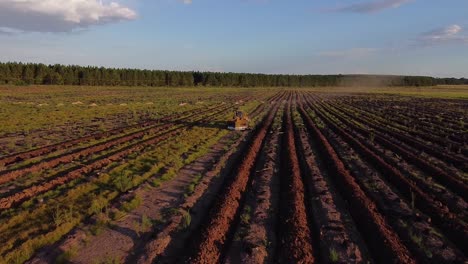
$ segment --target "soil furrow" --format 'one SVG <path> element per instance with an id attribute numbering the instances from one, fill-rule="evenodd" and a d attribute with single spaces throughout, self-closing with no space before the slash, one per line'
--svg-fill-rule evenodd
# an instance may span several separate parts
<path id="1" fill-rule="evenodd" d="M 74 160 L 79 159 L 110 148 L 136 139 L 141 139 L 146 135 L 154 134 L 171 128 L 175 123 L 171 122 L 160 125 L 156 125 L 149 127 L 145 127 L 143 130 L 119 137 L 105 142 L 79 149 L 70 153 L 42 161 L 32 164 L 25 168 L 20 169 L 0 174 L 0 184 L 7 182 L 22 176 L 28 173 L 38 172 L 45 169 L 53 168 L 63 163 L 68 163 Z M 211 109 L 202 111 L 190 115 L 182 119 L 182 121 L 208 113 L 213 110 L 217 111 L 216 107 Z M 230 107 L 220 107 L 221 111 Z"/>
<path id="2" fill-rule="evenodd" d="M 330 128 L 345 139 L 351 146 L 355 148 L 371 163 L 377 168 L 382 171 L 383 175 L 403 194 L 406 200 L 413 200 L 417 208 L 429 215 L 432 219 L 461 250 L 466 251 L 466 243 L 463 242 L 468 240 L 468 227 L 457 219 L 455 215 L 448 210 L 447 206 L 436 202 L 432 197 L 424 192 L 413 182 L 405 177 L 397 170 L 393 167 L 389 165 L 381 158 L 340 128 L 328 119 L 319 110 L 317 113 L 323 121 L 325 121 Z"/>
<path id="3" fill-rule="evenodd" d="M 304 176 L 304 181 L 309 190 L 309 197 L 314 223 L 314 228 L 320 242 L 321 256 L 322 262 L 331 263 L 331 262 L 352 263 L 370 262 L 371 261 L 367 255 L 364 243 L 357 233 L 353 222 L 351 227 L 344 219 L 346 217 L 344 213 L 346 209 L 337 205 L 337 194 L 330 187 L 328 182 L 322 174 L 317 163 L 317 159 L 314 155 L 311 144 L 309 142 L 310 138 L 307 129 L 295 127 L 296 139 L 296 143 L 299 153 L 304 153 L 300 157 L 301 166 Z"/>
<path id="4" fill-rule="evenodd" d="M 15 204 L 39 194 L 47 191 L 72 180 L 83 176 L 91 172 L 110 164 L 115 161 L 117 161 L 130 154 L 141 150 L 145 147 L 169 139 L 180 131 L 187 128 L 185 127 L 181 127 L 168 131 L 160 135 L 159 135 L 127 147 L 103 158 L 97 160 L 69 172 L 65 175 L 54 178 L 38 185 L 32 186 L 22 190 L 21 191 L 10 196 L 6 197 L 0 199 L 0 209 L 6 209 L 10 208 Z M 230 108 L 227 107 L 212 115 L 218 114 Z M 202 117 L 200 120 L 206 117 Z"/>
<path id="5" fill-rule="evenodd" d="M 168 224 L 162 229 L 158 231 L 156 237 L 148 242 L 142 254 L 138 259 L 138 263 L 150 263 L 156 259 L 158 263 L 166 263 L 181 262 L 183 257 L 180 253 L 181 249 L 188 254 L 187 245 L 194 234 L 201 236 L 199 227 L 207 217 L 205 213 L 215 206 L 217 194 L 221 195 L 223 188 L 223 182 L 228 181 L 234 176 L 228 176 L 239 169 L 237 164 L 241 159 L 242 155 L 239 151 L 234 153 L 235 148 L 220 159 L 221 164 L 227 163 L 220 173 L 220 165 L 216 165 L 213 171 L 207 173 L 202 182 L 196 186 L 192 194 L 187 197 L 181 206 L 177 206 L 182 210 L 186 212 L 185 214 L 175 214 L 168 220 Z M 191 221 L 190 226 L 185 229 L 179 229 L 188 213 L 191 217 Z M 240 149 L 246 149 L 253 136 L 249 135 L 244 139 L 248 140 L 242 143 Z M 275 105 L 271 106 L 276 109 L 277 100 L 281 98 L 283 94 L 270 102 Z M 215 177 L 218 172 L 222 175 L 229 174 L 221 177 Z M 271 109 L 269 114 L 271 116 Z"/>
<path id="6" fill-rule="evenodd" d="M 204 228 L 199 239 L 195 239 L 196 243 L 193 248 L 195 250 L 193 254 L 188 260 L 192 263 L 205 263 L 219 260 L 222 256 L 223 250 L 221 246 L 225 243 L 232 223 L 238 212 L 245 189 L 250 178 L 251 171 L 254 166 L 260 150 L 263 144 L 267 132 L 272 123 L 277 107 L 271 111 L 259 127 L 257 131 L 254 132 L 254 136 L 242 162 L 238 167 L 232 182 L 222 193 L 220 198 L 210 213 L 210 217 L 205 228 Z"/>
<path id="7" fill-rule="evenodd" d="M 283 115 L 282 140 L 282 144 L 284 147 L 280 149 L 280 205 L 278 239 L 276 257 L 280 262 L 287 263 L 314 263 L 316 258 L 312 243 L 312 235 L 310 229 L 310 225 L 306 207 L 305 191 L 302 179 L 295 143 L 291 112 L 291 98 L 289 100 Z"/>
<path id="8" fill-rule="evenodd" d="M 350 211 L 361 233 L 364 237 L 376 260 L 380 263 L 392 263 L 396 262 L 403 263 L 415 263 L 414 259 L 406 247 L 401 242 L 398 237 L 388 224 L 382 215 L 378 212 L 377 207 L 365 194 L 346 168 L 330 144 L 326 139 L 307 114 L 303 108 L 300 108 L 300 112 L 305 122 L 306 126 L 314 137 L 318 141 L 320 154 L 328 161 L 327 165 L 329 169 L 334 175 L 333 179 L 340 190 L 341 194 L 349 201 Z"/>

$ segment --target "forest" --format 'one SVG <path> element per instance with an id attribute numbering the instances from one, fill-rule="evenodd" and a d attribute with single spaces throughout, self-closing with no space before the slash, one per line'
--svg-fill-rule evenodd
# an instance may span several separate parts
<path id="1" fill-rule="evenodd" d="M 413 86 L 456 85 L 468 84 L 468 79 L 446 78 L 437 78 L 425 76 L 366 75 L 302 75 L 268 74 L 237 73 L 225 72 L 200 72 L 153 70 L 127 69 L 69 65 L 52 65 L 25 63 L 8 62 L 0 64 L 0 84 L 27 85 L 78 85 L 101 86 L 149 86 L 158 87 L 165 86 L 180 87 L 203 86 L 230 87 L 306 87 L 329 86 Z"/>

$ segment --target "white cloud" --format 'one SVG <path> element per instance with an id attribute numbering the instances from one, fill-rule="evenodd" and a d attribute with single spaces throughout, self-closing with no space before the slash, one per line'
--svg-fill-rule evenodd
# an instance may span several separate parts
<path id="1" fill-rule="evenodd" d="M 419 45 L 431 45 L 449 43 L 459 43 L 468 44 L 468 35 L 463 35 L 463 27 L 459 25 L 455 24 L 446 27 L 437 29 L 424 33 L 416 40 Z"/>
<path id="2" fill-rule="evenodd" d="M 12 28 L 4 27 L 0 27 L 0 35 L 12 35 L 17 34 L 22 32 L 20 31 Z"/>
<path id="3" fill-rule="evenodd" d="M 410 2 L 414 0 L 378 0 L 380 1 L 365 2 L 347 5 L 336 8 L 331 9 L 328 11 L 335 12 L 340 12 L 361 13 L 372 13 L 381 11 L 385 9 L 390 9 L 397 8 L 404 4 L 405 4 Z"/>
<path id="4" fill-rule="evenodd" d="M 187 5 L 188 5 L 192 4 L 192 0 L 178 0 L 181 2 Z"/>
<path id="5" fill-rule="evenodd" d="M 7 29 L 13 32 L 70 32 L 76 30 L 84 29 L 94 25 L 106 24 L 126 20 L 134 20 L 137 16 L 135 11 L 116 2 L 109 2 L 98 0 L 0 0 L 0 28 Z"/>

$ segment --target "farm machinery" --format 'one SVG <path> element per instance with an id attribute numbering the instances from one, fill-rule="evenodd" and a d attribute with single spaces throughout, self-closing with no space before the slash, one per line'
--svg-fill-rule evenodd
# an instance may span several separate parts
<path id="1" fill-rule="evenodd" d="M 234 114 L 233 119 L 229 122 L 228 127 L 228 129 L 232 130 L 241 131 L 247 130 L 249 127 L 249 122 L 250 120 L 248 116 L 243 111 L 237 110 L 236 110 Z"/>

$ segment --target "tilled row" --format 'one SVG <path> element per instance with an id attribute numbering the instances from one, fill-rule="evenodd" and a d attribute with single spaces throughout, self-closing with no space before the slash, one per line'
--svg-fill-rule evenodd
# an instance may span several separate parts
<path id="1" fill-rule="evenodd" d="M 374 201 L 390 225 L 417 260 L 422 263 L 433 262 L 442 263 L 457 262 L 464 258 L 458 249 L 449 240 L 444 234 L 431 220 L 431 218 L 417 209 L 412 201 L 407 200 L 391 184 L 386 181 L 386 174 L 381 169 L 366 161 L 361 152 L 356 150 L 341 137 L 330 130 L 327 130 L 329 140 L 341 158 L 349 169 L 368 197 Z"/>
<path id="2" fill-rule="evenodd" d="M 399 162 L 393 160 L 385 154 L 385 149 L 389 150 L 405 159 L 406 162 L 419 169 L 427 178 L 416 177 L 412 177 L 419 187 L 430 193 L 433 193 L 435 198 L 442 203 L 447 205 L 454 212 L 460 213 L 464 216 L 468 206 L 465 201 L 467 185 L 463 183 L 459 177 L 455 175 L 453 169 L 439 167 L 435 164 L 432 164 L 413 153 L 409 152 L 400 144 L 395 144 L 386 137 L 379 134 L 374 134 L 374 140 L 369 142 L 371 132 L 362 128 L 361 124 L 353 121 L 353 115 L 345 115 L 328 104 L 324 105 L 320 104 L 320 108 L 326 109 L 335 118 L 335 122 L 338 121 L 352 128 L 350 132 L 354 137 L 359 138 L 360 142 L 371 149 L 375 149 L 379 144 L 382 148 L 379 155 L 388 163 L 396 167 L 400 170 L 404 169 Z M 433 180 L 437 181 L 443 185 L 433 183 Z"/>
<path id="3" fill-rule="evenodd" d="M 327 161 L 326 166 L 333 175 L 332 179 L 335 185 L 343 196 L 349 202 L 350 212 L 354 219 L 358 228 L 377 261 L 384 263 L 396 262 L 401 263 L 415 263 L 414 259 L 406 247 L 401 242 L 397 234 L 391 228 L 385 219 L 379 212 L 375 203 L 367 197 L 365 193 L 347 169 L 329 142 L 312 120 L 301 105 L 299 111 L 305 123 L 306 127 L 317 141 L 320 155 Z"/>
<path id="4" fill-rule="evenodd" d="M 329 179 L 325 179 L 325 168 L 319 167 L 318 162 L 324 162 L 319 160 L 311 143 L 315 143 L 315 139 L 311 138 L 307 129 L 303 128 L 299 128 L 296 123 L 295 131 L 296 143 L 299 152 L 302 173 L 305 185 L 309 190 L 309 198 L 311 206 L 310 211 L 312 216 L 315 236 L 319 242 L 321 254 L 321 261 L 328 263 L 334 262 L 349 263 L 359 263 L 366 262 L 370 259 L 365 254 L 363 242 L 358 237 L 357 231 L 353 226 L 346 223 L 345 216 L 347 209 L 343 206 L 339 206 L 337 200 L 338 193 L 330 186 Z M 301 117 L 300 121 L 304 122 Z"/>
<path id="5" fill-rule="evenodd" d="M 291 102 L 288 102 L 283 118 L 283 147 L 280 151 L 281 162 L 285 162 L 280 165 L 280 221 L 278 250 L 277 254 L 279 262 L 286 263 L 315 263 L 314 250 L 312 244 L 312 237 L 309 225 L 307 211 L 305 201 L 305 191 L 298 159 L 294 136 L 293 125 L 291 113 Z"/>
<path id="6" fill-rule="evenodd" d="M 466 198 L 466 184 L 438 168 L 430 170 L 433 165 L 419 162 L 419 158 L 409 149 L 385 138 L 386 130 L 382 128 L 373 132 L 375 143 L 364 142 L 370 135 L 368 129 L 370 120 L 347 113 L 334 104 L 302 92 L 287 92 L 276 95 L 252 113 L 261 113 L 268 105 L 267 114 L 246 138 L 241 151 L 227 153 L 242 155 L 223 175 L 215 192 L 208 195 L 204 211 L 196 211 L 197 223 L 190 226 L 189 230 L 179 230 L 187 215 L 179 213 L 172 216 L 162 230 L 155 230 L 155 237 L 148 241 L 148 236 L 139 245 L 146 243 L 146 247 L 134 255 L 138 263 L 168 262 L 175 259 L 189 263 L 237 263 L 231 255 L 241 253 L 239 259 L 246 263 L 270 262 L 299 263 L 333 262 L 352 263 L 370 262 L 383 263 L 438 263 L 466 261 L 467 225 L 451 209 L 444 197 L 437 197 L 422 179 L 409 177 L 402 172 L 400 167 L 388 161 L 379 149 L 384 148 L 400 154 L 412 165 L 427 167 L 424 172 L 435 176 L 436 180 L 462 199 Z M 51 189 L 70 180 L 92 172 L 113 161 L 121 159 L 133 151 L 142 151 L 144 147 L 140 142 L 88 164 L 62 177 L 58 177 L 44 184 L 55 184 Z M 178 208 L 189 214 L 195 203 L 201 202 L 211 185 L 201 183 L 193 196 L 187 196 Z M 0 208 L 7 208 L 42 191 L 34 186 L 19 193 L 25 196 L 9 203 L 0 198 Z M 144 145 L 167 139 L 181 131 L 185 126 L 181 127 L 149 139 Z M 183 251 L 176 252 L 179 256 L 166 258 L 167 249 L 172 246 Z M 281 114 L 281 131 L 273 131 L 274 119 Z M 249 232 L 261 231 L 260 235 L 253 239 Z M 259 238 L 275 240 L 265 240 L 263 246 L 258 246 Z M 462 211 L 464 205 L 452 205 Z M 184 241 L 173 241 L 184 236 Z M 278 185 L 272 188 L 276 177 Z M 264 220 L 275 218 L 268 223 Z M 64 179 L 63 183 L 54 181 Z"/>
<path id="7" fill-rule="evenodd" d="M 153 263 L 154 261 L 161 262 L 167 260 L 162 260 L 166 251 L 173 243 L 180 244 L 180 241 L 175 243 L 174 238 L 180 230 L 181 223 L 184 221 L 184 215 L 179 213 L 171 216 L 166 226 L 162 229 L 157 231 L 156 236 L 148 242 L 138 259 L 138 263 Z M 197 203 L 204 203 L 201 201 L 211 185 L 211 182 L 216 174 L 216 171 L 220 171 L 221 169 L 219 165 L 229 160 L 235 154 L 233 149 L 222 156 L 214 167 L 212 171 L 203 177 L 203 183 L 196 186 L 192 194 L 186 198 L 184 202 L 180 206 L 181 210 L 185 210 L 189 213 Z M 266 101 L 274 106 L 268 106 L 269 109 L 267 115 L 271 115 L 271 107 L 275 108 L 278 100 L 281 100 L 285 93 L 278 93 L 277 95 Z M 262 107 L 257 109 L 250 114 L 251 117 L 256 117 L 267 107 L 263 104 Z M 167 258 L 181 258 L 181 256 L 176 257 L 174 256 L 164 256 Z M 236 168 L 234 164 L 229 167 Z"/>
<path id="8" fill-rule="evenodd" d="M 236 233 L 242 238 L 234 242 L 241 245 L 232 245 L 227 257 L 230 263 L 242 262 L 243 263 L 269 263 L 273 261 L 274 257 L 274 251 L 277 247 L 277 239 L 278 235 L 275 228 L 278 221 L 276 213 L 278 210 L 279 202 L 277 198 L 279 191 L 279 155 L 281 140 L 280 140 L 282 116 L 278 114 L 275 119 L 272 130 L 267 137 L 265 145 L 261 152 L 261 155 L 253 176 L 252 185 L 248 191 L 244 211 L 246 215 L 236 228 Z"/>
<path id="9" fill-rule="evenodd" d="M 430 261 L 434 260 L 445 261 L 450 259 L 459 261 L 465 257 L 448 245 L 432 232 L 431 224 L 426 222 L 424 216 L 414 215 L 414 219 L 404 220 L 416 225 L 409 229 L 382 211 L 393 212 L 396 217 L 402 211 L 401 217 L 414 214 L 405 203 L 391 205 L 399 194 L 391 193 L 391 189 L 387 187 L 388 196 L 377 198 L 367 190 L 361 179 L 357 179 L 347 169 L 343 159 L 332 144 L 329 137 L 334 135 L 331 131 L 324 136 L 304 108 L 308 106 L 316 108 L 314 104 L 304 106 L 304 102 L 309 100 L 290 93 L 283 113 L 280 154 L 276 163 L 280 164 L 279 212 L 270 210 L 269 214 L 276 214 L 279 220 L 273 238 L 277 244 L 275 250 L 266 252 L 266 248 L 258 247 L 252 248 L 247 245 L 239 245 L 245 249 L 242 260 L 253 264 L 259 260 L 275 259 L 285 262 L 305 263 L 322 262 L 360 262 L 370 258 L 365 252 L 369 249 L 373 259 L 382 263 L 400 262 L 405 263 L 414 263 L 418 260 Z M 260 195 L 260 191 L 251 189 L 263 186 L 255 183 L 262 173 L 252 172 L 253 168 L 261 168 L 258 159 L 259 153 L 252 154 L 248 150 L 246 158 L 248 169 L 240 164 L 240 171 L 244 174 L 236 174 L 228 186 L 220 192 L 220 199 L 211 210 L 199 235 L 191 236 L 191 253 L 188 262 L 203 263 L 223 262 L 234 263 L 228 252 L 240 252 L 231 250 L 233 232 L 239 228 L 239 215 L 245 206 L 243 199 L 247 194 Z M 444 247 L 430 256 L 424 249 L 418 247 L 420 242 L 412 241 L 413 235 L 425 233 L 428 245 Z M 356 226 L 344 222 L 342 214 L 346 208 L 337 206 L 334 197 L 337 195 L 341 196 L 349 202 L 349 209 Z M 320 159 L 324 161 L 329 179 L 325 180 L 321 170 L 314 161 L 310 141 L 314 141 Z M 299 105 L 299 113 L 306 126 L 305 130 L 299 129 L 293 119 L 292 105 Z M 254 136 L 252 144 L 262 152 L 267 148 L 256 145 L 258 138 Z M 318 115 L 330 127 L 329 121 L 325 115 Z M 367 244 L 363 245 L 357 236 L 362 236 Z M 139 263 L 149 263 L 147 258 L 142 258 Z M 333 182 L 333 191 L 328 187 L 329 181 Z M 339 194 L 331 194 L 335 189 L 339 190 Z M 269 137 L 265 136 L 266 144 L 270 141 Z M 256 225 L 255 219 L 248 227 Z M 256 212 L 250 215 L 256 219 Z M 264 174 L 274 174 L 271 170 Z M 260 222 L 266 217 L 261 215 Z M 355 226 L 360 234 L 355 233 Z M 391 173 L 399 173 L 391 169 Z M 314 200 L 318 200 L 313 207 Z M 249 228 L 248 232 L 255 229 Z"/>
<path id="10" fill-rule="evenodd" d="M 359 116 L 354 115 L 352 118 L 356 120 L 361 123 L 365 123 L 365 124 L 373 129 L 376 134 L 380 132 L 387 134 L 396 139 L 408 145 L 424 151 L 429 154 L 433 156 L 446 162 L 451 163 L 462 170 L 466 171 L 467 169 L 468 159 L 460 155 L 452 153 L 446 153 L 443 149 L 436 145 L 427 146 L 424 142 L 422 142 L 416 137 L 404 134 L 395 129 L 392 129 L 384 124 L 379 124 L 378 120 L 372 119 L 371 121 L 371 117 Z M 333 103 L 328 102 L 329 105 Z M 433 140 L 430 142 L 434 142 L 434 138 Z"/>
<path id="11" fill-rule="evenodd" d="M 346 124 L 352 131 L 362 129 L 340 116 L 333 107 L 301 93 L 289 93 L 282 119 L 282 130 L 278 158 L 275 162 L 279 165 L 279 209 L 267 212 L 279 218 L 272 238 L 277 241 L 267 241 L 276 245 L 274 250 L 259 246 L 254 248 L 250 245 L 239 245 L 249 252 L 242 252 L 241 259 L 247 263 L 276 259 L 282 262 L 295 263 L 336 262 L 361 262 L 374 260 L 379 263 L 401 263 L 463 261 L 463 241 L 467 233 L 462 222 L 458 220 L 445 205 L 434 199 L 428 191 L 407 178 L 396 168 L 387 163 L 373 148 L 354 137 L 340 126 L 341 122 Z M 273 171 L 259 172 L 252 169 L 263 167 L 259 159 L 261 151 L 268 151 L 261 144 L 269 144 L 273 137 L 263 135 L 262 129 L 256 131 L 245 159 L 228 184 L 219 194 L 219 199 L 211 209 L 199 234 L 191 237 L 191 255 L 186 261 L 193 263 L 233 262 L 235 258 L 228 256 L 229 252 L 240 252 L 231 249 L 233 232 L 238 235 L 246 231 L 239 231 L 239 216 L 245 206 L 244 197 L 248 194 L 258 198 L 257 203 L 264 203 L 262 194 L 270 191 Z M 254 220 L 248 224 L 247 232 L 262 230 L 262 234 L 267 232 L 264 228 L 273 228 L 264 223 L 265 218 L 264 211 L 247 212 Z M 464 197 L 463 186 L 455 186 L 457 181 L 443 174 L 437 179 Z M 337 196 L 347 201 L 347 206 L 337 206 Z M 354 223 L 345 222 L 344 217 L 349 211 Z M 300 118 L 293 119 L 294 106 L 298 107 Z M 313 109 L 318 119 L 312 120 L 308 108 Z M 349 161 L 346 156 L 359 155 L 356 161 Z M 357 166 L 357 171 L 349 172 L 348 166 Z M 315 163 L 320 158 L 325 168 L 320 167 Z M 377 184 L 377 192 L 368 186 L 373 183 Z M 305 129 L 299 127 L 298 120 L 303 120 Z M 408 162 L 413 163 L 412 154 L 408 152 Z M 409 203 L 412 199 L 417 208 L 411 208 Z M 248 242 L 250 233 L 240 241 Z M 263 174 L 267 174 L 267 182 L 256 183 L 264 180 Z M 446 234 L 454 243 L 447 243 Z M 438 226 L 442 229 L 443 235 L 438 234 Z M 316 121 L 325 123 L 326 129 Z M 264 225 L 258 229 L 257 221 Z M 385 139 L 379 133 L 376 138 Z M 419 241 L 420 236 L 428 241 Z M 149 263 L 146 258 L 140 263 Z M 357 236 L 364 238 L 365 244 Z M 368 249 L 372 257 L 367 256 Z"/>
<path id="12" fill-rule="evenodd" d="M 335 124 L 319 111 L 316 112 L 326 123 L 329 127 L 345 139 L 350 144 L 359 151 L 371 163 L 382 171 L 388 180 L 390 182 L 399 189 L 403 196 L 408 200 L 414 200 L 415 205 L 431 217 L 435 224 L 437 224 L 458 247 L 463 250 L 466 250 L 466 243 L 464 243 L 468 238 L 468 227 L 461 221 L 448 209 L 446 205 L 439 203 L 429 194 L 425 192 L 415 183 L 401 174 L 397 169 L 388 164 L 380 157 Z"/>
<path id="13" fill-rule="evenodd" d="M 31 172 L 39 172 L 59 166 L 57 165 L 73 162 L 77 159 L 94 155 L 99 154 L 103 159 L 116 153 L 121 150 L 124 150 L 134 145 L 140 144 L 159 136 L 159 134 L 169 132 L 176 122 L 172 121 L 168 124 L 157 125 L 145 129 L 139 132 L 134 132 L 127 136 L 123 136 L 109 141 L 92 146 L 83 148 L 78 153 L 65 154 L 56 158 L 54 158 L 46 162 L 40 162 L 37 164 L 30 167 L 10 172 L 0 176 L 0 181 L 10 181 Z M 232 107 L 232 105 L 222 105 L 224 106 L 211 108 L 206 110 L 190 114 L 188 117 L 184 117 L 183 120 L 197 118 L 189 124 L 196 124 L 208 118 L 213 117 Z M 26 188 L 16 188 L 10 191 L 11 187 L 7 187 L 6 198 L 31 187 L 26 186 Z M 69 173 L 84 165 L 78 162 L 74 167 L 68 169 L 64 172 L 60 172 L 47 178 L 53 178 L 59 176 L 64 173 Z M 275 100 L 281 95 L 278 93 L 268 99 L 268 103 Z M 143 138 L 150 134 L 157 134 L 146 139 Z M 35 182 L 30 185 L 40 185 L 40 182 Z M 93 158 L 92 162 L 97 161 L 101 158 Z M 110 148 L 115 148 L 116 150 L 109 152 Z M 46 180 L 42 179 L 43 183 L 48 181 L 46 178 Z M 128 141 L 132 141 L 128 147 Z M 184 122 L 182 125 L 186 125 Z M 182 129 L 185 127 L 179 127 Z"/>
<path id="14" fill-rule="evenodd" d="M 155 225 L 152 232 L 146 232 L 140 235 L 134 243 L 128 244 L 122 242 L 126 236 L 118 232 L 123 228 L 130 232 L 134 230 L 139 233 L 138 228 L 132 226 L 131 220 L 127 218 L 112 221 L 108 230 L 106 229 L 103 233 L 96 236 L 95 240 L 106 239 L 104 243 L 96 243 L 96 241 L 86 242 L 78 241 L 74 239 L 76 234 L 81 235 L 83 229 L 91 227 L 94 221 L 86 222 L 71 235 L 58 245 L 53 247 L 53 253 L 46 249 L 39 251 L 38 256 L 33 259 L 31 263 L 50 263 L 66 248 L 72 245 L 77 254 L 70 260 L 74 262 L 86 262 L 92 259 L 97 259 L 106 255 L 113 251 L 110 245 L 114 245 L 120 249 L 119 254 L 115 254 L 114 257 L 129 262 L 135 262 L 142 252 L 145 256 L 147 252 L 144 247 L 148 248 L 148 253 L 158 255 L 157 252 L 161 252 L 166 248 L 172 237 L 165 235 L 175 231 L 180 230 L 180 224 L 183 219 L 176 219 L 182 216 L 183 209 L 177 211 L 181 213 L 175 213 L 175 209 L 168 213 L 169 208 L 184 208 L 192 213 L 192 207 L 188 205 L 179 206 L 185 200 L 193 201 L 194 196 L 200 192 L 198 186 L 203 186 L 202 182 L 208 181 L 216 175 L 216 172 L 211 171 L 211 166 L 215 166 L 214 171 L 219 170 L 221 165 L 216 165 L 209 162 L 214 155 L 222 159 L 227 155 L 234 151 L 227 151 L 230 153 L 223 154 L 225 150 L 221 143 L 216 143 L 208 156 L 196 160 L 193 164 L 187 165 L 181 171 L 174 179 L 170 180 L 176 183 L 165 182 L 160 187 L 153 187 L 150 189 L 144 184 L 139 187 L 132 192 L 142 198 L 142 205 L 130 213 L 132 217 L 138 218 L 142 217 L 142 210 L 145 211 L 149 208 L 159 208 L 155 211 L 143 213 L 143 215 L 153 217 L 160 214 L 164 215 L 164 221 Z M 200 183 L 193 192 L 187 193 L 185 188 L 181 188 L 186 180 L 184 176 L 188 172 L 204 174 L 204 170 L 200 165 L 206 163 L 207 175 L 203 176 Z M 270 104 L 266 103 L 261 103 L 248 115 L 255 119 L 266 111 L 263 110 Z M 174 188 L 174 183 L 180 191 L 174 191 L 171 195 L 175 200 L 170 199 L 163 202 L 159 199 L 165 195 L 167 188 Z M 229 142 L 235 137 L 236 132 L 232 132 L 220 140 L 225 143 Z M 88 248 L 97 247 L 101 249 L 91 253 Z M 120 206 L 118 200 L 112 202 L 116 207 Z M 160 202 L 155 204 L 151 204 L 155 198 Z M 152 233 L 156 235 L 155 239 L 150 237 Z M 266 101 L 274 100 L 275 96 Z M 242 142 L 241 138 L 235 142 Z M 223 133 L 220 129 L 218 133 Z M 151 258 L 152 254 L 147 256 Z"/>
<path id="15" fill-rule="evenodd" d="M 398 101 L 382 102 L 378 100 L 374 100 L 371 102 L 368 100 L 357 100 L 347 104 L 367 111 L 371 113 L 382 113 L 384 116 L 388 114 L 390 117 L 394 116 L 404 122 L 409 120 L 424 124 L 429 128 L 443 131 L 460 135 L 463 130 L 464 125 L 460 121 L 460 117 L 463 113 L 464 101 L 459 101 L 454 105 L 443 100 L 438 100 L 434 102 L 433 109 L 428 109 L 427 104 L 427 99 L 423 99 L 419 98 L 408 101 L 404 100 Z M 457 112 L 449 112 L 455 110 Z"/>
<path id="16" fill-rule="evenodd" d="M 368 131 L 356 125 L 350 121 L 357 117 L 341 112 L 337 112 L 335 108 L 329 104 L 319 104 L 323 107 L 327 109 L 329 113 L 331 113 L 339 120 L 344 123 L 352 126 L 354 130 L 369 138 L 373 133 L 374 141 L 379 144 L 402 156 L 406 160 L 426 171 L 435 179 L 459 195 L 467 201 L 468 195 L 468 185 L 466 184 L 460 179 L 455 176 L 448 173 L 426 161 L 422 159 L 416 154 L 411 152 L 400 145 L 398 145 L 389 140 L 384 134 L 377 131 Z M 369 125 L 369 121 L 363 124 Z M 420 182 L 420 184 L 425 184 L 424 182 Z"/>
<path id="17" fill-rule="evenodd" d="M 259 152 L 262 147 L 265 137 L 276 113 L 278 107 L 274 107 L 267 116 L 253 133 L 253 137 L 250 143 L 247 151 L 242 162 L 236 169 L 231 183 L 227 185 L 220 195 L 219 199 L 209 213 L 209 219 L 205 226 L 200 233 L 200 237 L 194 238 L 193 252 L 189 258 L 191 263 L 210 263 L 215 262 L 221 258 L 223 253 L 222 245 L 226 243 L 227 238 L 242 201 L 243 195 L 248 184 L 252 169 L 254 166 Z"/>
<path id="18" fill-rule="evenodd" d="M 419 109 L 420 116 L 412 116 L 408 113 L 402 114 L 395 109 L 387 110 L 380 110 L 376 107 L 365 108 L 365 106 L 358 107 L 358 106 L 346 102 L 339 105 L 352 111 L 361 113 L 364 116 L 368 117 L 377 121 L 381 124 L 393 129 L 401 130 L 407 133 L 433 143 L 436 143 L 443 148 L 448 146 L 445 144 L 449 143 L 452 145 L 449 149 L 454 152 L 463 147 L 463 140 L 460 136 L 460 132 L 451 130 L 450 132 L 445 127 L 441 127 L 433 121 L 429 122 L 425 120 L 421 113 L 424 109 Z M 379 107 L 384 108 L 386 104 L 384 104 Z"/>
<path id="19" fill-rule="evenodd" d="M 68 163 L 79 158 L 89 156 L 94 154 L 133 140 L 142 139 L 144 136 L 153 134 L 170 129 L 175 124 L 171 123 L 157 124 L 149 126 L 147 123 L 140 125 L 144 127 L 142 130 L 111 139 L 107 141 L 75 150 L 63 155 L 31 164 L 24 168 L 15 170 L 0 174 L 0 184 L 2 184 L 18 178 L 27 174 L 41 171 L 47 169 L 53 168 L 61 164 Z M 226 110 L 231 106 L 222 106 L 220 107 L 215 107 L 193 113 L 188 116 L 181 119 L 181 120 L 185 120 L 203 115 L 212 111 Z"/>
<path id="20" fill-rule="evenodd" d="M 0 159 L 0 164 L 3 164 L 5 166 L 13 164 L 17 162 L 26 160 L 57 151 L 70 148 L 82 143 L 109 137 L 117 135 L 124 133 L 129 130 L 142 128 L 147 128 L 159 123 L 177 119 L 185 117 L 188 115 L 193 115 L 195 110 L 190 110 L 179 113 L 154 120 L 147 121 L 137 124 L 118 128 L 103 132 L 66 141 L 55 144 L 42 147 L 28 151 L 23 152 L 19 153 L 15 153 Z M 210 107 L 205 111 L 210 111 L 221 105 L 215 105 L 216 106 Z M 202 111 L 206 109 L 200 109 L 197 111 Z"/>
<path id="21" fill-rule="evenodd" d="M 53 189 L 59 186 L 90 173 L 121 159 L 130 154 L 141 150 L 148 145 L 154 144 L 163 140 L 165 140 L 176 135 L 180 131 L 175 130 L 147 141 L 143 144 L 139 144 L 130 148 L 126 149 L 102 159 L 96 161 L 70 172 L 63 176 L 58 177 L 38 185 L 32 186 L 10 196 L 6 197 L 0 199 L 0 209 L 7 209 L 20 202 L 37 195 Z"/>
<path id="22" fill-rule="evenodd" d="M 103 157 L 96 160 L 88 164 L 80 166 L 77 168 L 66 173 L 66 175 L 56 177 L 52 179 L 36 185 L 28 187 L 18 192 L 6 197 L 0 199 L 0 209 L 6 209 L 10 208 L 15 204 L 39 194 L 45 192 L 63 184 L 99 169 L 123 158 L 134 152 L 140 151 L 146 147 L 168 139 L 186 128 L 182 126 L 175 129 L 168 130 L 162 134 L 138 142 L 124 148 L 125 149 L 120 149 L 111 154 L 107 154 Z M 207 116 L 199 117 L 199 120 L 220 114 L 231 107 L 227 106 Z"/>

